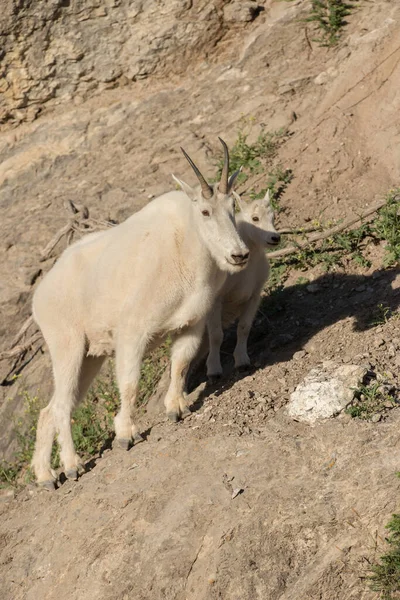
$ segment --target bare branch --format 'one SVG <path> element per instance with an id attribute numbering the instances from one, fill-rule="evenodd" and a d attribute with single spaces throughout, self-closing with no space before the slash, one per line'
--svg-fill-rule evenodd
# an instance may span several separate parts
<path id="1" fill-rule="evenodd" d="M 359 222 L 364 221 L 366 222 L 371 220 L 373 214 L 386 204 L 386 200 L 382 200 L 365 210 L 358 215 L 350 217 L 339 224 L 323 232 L 312 235 L 306 240 L 302 241 L 295 245 L 268 253 L 268 258 L 276 258 L 292 254 L 314 243 L 330 237 L 346 229 Z"/>
<path id="2" fill-rule="evenodd" d="M 42 339 L 42 334 L 37 330 L 27 341 L 22 344 L 15 346 L 11 349 L 0 353 L 0 360 L 9 359 L 22 355 L 24 353 L 34 345 L 38 340 Z"/>

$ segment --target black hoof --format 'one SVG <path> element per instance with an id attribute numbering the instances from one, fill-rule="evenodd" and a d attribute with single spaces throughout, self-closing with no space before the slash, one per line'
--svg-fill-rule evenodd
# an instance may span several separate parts
<path id="1" fill-rule="evenodd" d="M 215 374 L 213 375 L 209 375 L 208 378 L 208 382 L 212 385 L 218 383 L 221 378 L 222 378 L 222 374 Z"/>
<path id="2" fill-rule="evenodd" d="M 53 491 L 56 489 L 55 482 L 52 480 L 45 480 L 47 481 L 39 482 L 38 481 L 38 486 L 43 489 L 45 489 L 49 491 Z"/>
<path id="3" fill-rule="evenodd" d="M 179 421 L 180 417 L 178 413 L 179 412 L 174 411 L 172 412 L 167 412 L 167 416 L 170 421 L 174 423 L 176 423 Z"/>
<path id="4" fill-rule="evenodd" d="M 66 475 L 67 479 L 74 480 L 78 480 L 78 470 L 76 467 L 65 472 L 65 477 Z"/>
<path id="5" fill-rule="evenodd" d="M 139 433 L 135 433 L 133 436 L 133 441 L 134 445 L 135 445 L 144 441 L 144 438 Z"/>
<path id="6" fill-rule="evenodd" d="M 240 365 L 236 367 L 235 368 L 236 371 L 241 373 L 245 372 L 249 372 L 247 371 L 251 370 L 251 365 L 249 364 L 247 365 Z"/>
<path id="7" fill-rule="evenodd" d="M 129 450 L 129 449 L 131 445 L 131 439 L 119 438 L 121 439 L 116 439 L 116 447 L 126 451 Z"/>

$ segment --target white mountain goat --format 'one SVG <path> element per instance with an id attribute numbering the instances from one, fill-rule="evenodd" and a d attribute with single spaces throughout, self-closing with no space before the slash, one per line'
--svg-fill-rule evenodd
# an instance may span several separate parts
<path id="1" fill-rule="evenodd" d="M 50 468 L 51 448 L 56 433 L 59 439 L 61 460 L 68 478 L 76 479 L 82 463 L 75 451 L 71 430 L 71 411 L 83 398 L 107 355 L 115 349 L 117 381 L 121 397 L 121 407 L 115 418 L 116 441 L 124 448 L 142 439 L 132 420 L 132 412 L 137 397 L 141 362 L 146 350 L 159 344 L 167 334 L 172 334 L 171 367 L 171 382 L 165 398 L 166 413 L 172 421 L 177 421 L 187 410 L 183 394 L 186 371 L 200 344 L 207 315 L 228 274 L 238 272 L 246 265 L 249 253 L 235 226 L 234 199 L 232 189 L 237 173 L 228 178 L 229 156 L 226 144 L 221 140 L 224 150 L 225 160 L 220 183 L 210 186 L 182 148 L 201 185 L 194 188 L 175 178 L 183 190 L 163 194 L 121 224 L 104 232 L 92 234 L 68 248 L 38 286 L 33 299 L 33 313 L 47 343 L 51 357 L 54 377 L 54 394 L 48 406 L 41 411 L 38 423 L 36 445 L 32 463 L 38 482 L 49 489 L 54 487 L 55 474 Z"/>
<path id="2" fill-rule="evenodd" d="M 234 194 L 239 204 L 240 212 L 237 216 L 237 228 L 241 237 L 249 248 L 250 254 L 246 267 L 240 272 L 228 275 L 207 320 L 207 329 L 209 345 L 209 352 L 207 360 L 207 376 L 216 377 L 222 374 L 222 369 L 220 359 L 220 349 L 223 339 L 223 329 L 238 319 L 236 348 L 234 352 L 235 368 L 248 366 L 250 361 L 247 351 L 247 342 L 249 333 L 260 302 L 260 298 L 263 287 L 269 276 L 270 266 L 264 250 L 268 247 L 277 245 L 280 241 L 280 236 L 275 229 L 274 222 L 274 213 L 270 200 L 269 189 L 264 198 L 247 203 L 242 202 L 236 192 Z"/>

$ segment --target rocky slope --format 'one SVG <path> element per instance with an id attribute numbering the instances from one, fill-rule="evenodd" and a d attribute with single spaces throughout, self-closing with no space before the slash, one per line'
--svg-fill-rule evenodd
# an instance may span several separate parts
<path id="1" fill-rule="evenodd" d="M 2 51 L 0 162 L 1 245 L 0 316 L 1 350 L 7 349 L 30 309 L 29 304 L 39 265 L 44 271 L 52 262 L 39 263 L 40 251 L 69 218 L 63 206 L 69 199 L 87 205 L 94 217 L 124 219 L 153 195 L 171 189 L 171 172 L 190 180 L 192 176 L 178 148 L 182 144 L 211 177 L 215 172 L 219 134 L 232 145 L 242 116 L 255 119 L 250 139 L 256 136 L 262 123 L 271 132 L 285 127 L 287 135 L 276 160 L 293 170 L 294 178 L 281 200 L 280 226 L 303 225 L 309 218 L 336 219 L 358 211 L 400 183 L 400 71 L 399 8 L 396 2 L 359 3 L 337 48 L 323 48 L 314 41 L 313 25 L 304 23 L 308 2 L 130 2 L 72 2 L 7 2 L 1 19 Z M 142 417 L 141 428 L 148 431 L 148 441 L 127 453 L 108 452 L 77 484 L 67 483 L 50 496 L 29 488 L 1 508 L 1 567 L 7 600 L 25 598 L 182 598 L 317 599 L 375 598 L 360 577 L 366 572 L 363 557 L 379 552 L 384 523 L 398 506 L 398 415 L 395 409 L 384 422 L 368 423 L 336 419 L 312 428 L 289 421 L 284 410 L 290 392 L 322 358 L 367 363 L 397 375 L 400 332 L 396 319 L 372 330 L 363 325 L 379 302 L 398 309 L 399 281 L 397 270 L 381 271 L 383 248 L 372 248 L 370 269 L 345 268 L 328 277 L 317 268 L 305 274 L 318 285 L 311 294 L 293 273 L 279 299 L 282 308 L 270 313 L 271 331 L 252 338 L 252 355 L 258 366 L 254 374 L 230 378 L 205 393 L 203 409 L 176 428 L 165 423 L 157 409 Z M 6 378 L 13 363 L 1 361 L 0 450 L 8 458 L 12 450 L 12 418 L 20 404 L 19 392 L 26 388 L 46 398 L 52 385 L 46 350 L 27 354 L 18 380 Z M 242 492 L 234 500 L 222 481 L 225 473 Z M 241 189 L 262 187 L 263 180 L 255 175 Z"/>

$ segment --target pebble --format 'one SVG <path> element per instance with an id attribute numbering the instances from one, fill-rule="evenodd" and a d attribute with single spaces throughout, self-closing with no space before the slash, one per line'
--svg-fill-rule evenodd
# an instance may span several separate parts
<path id="1" fill-rule="evenodd" d="M 294 353 L 293 358 L 295 360 L 300 360 L 306 356 L 307 354 L 308 353 L 304 350 L 297 351 L 299 352 Z"/>
<path id="2" fill-rule="evenodd" d="M 0 491 L 0 502 L 6 502 L 10 501 L 15 497 L 15 493 L 14 489 L 6 488 L 1 490 Z"/>
<path id="3" fill-rule="evenodd" d="M 384 407 L 390 409 L 394 407 L 394 403 L 390 401 L 386 401 L 385 403 L 384 401 Z"/>
<path id="4" fill-rule="evenodd" d="M 306 290 L 310 293 L 316 293 L 320 291 L 321 287 L 319 284 L 315 283 L 310 283 L 306 288 Z"/>
<path id="5" fill-rule="evenodd" d="M 382 415 L 378 413 L 379 414 L 374 414 L 371 419 L 372 422 L 374 423 L 378 423 L 381 419 Z"/>

